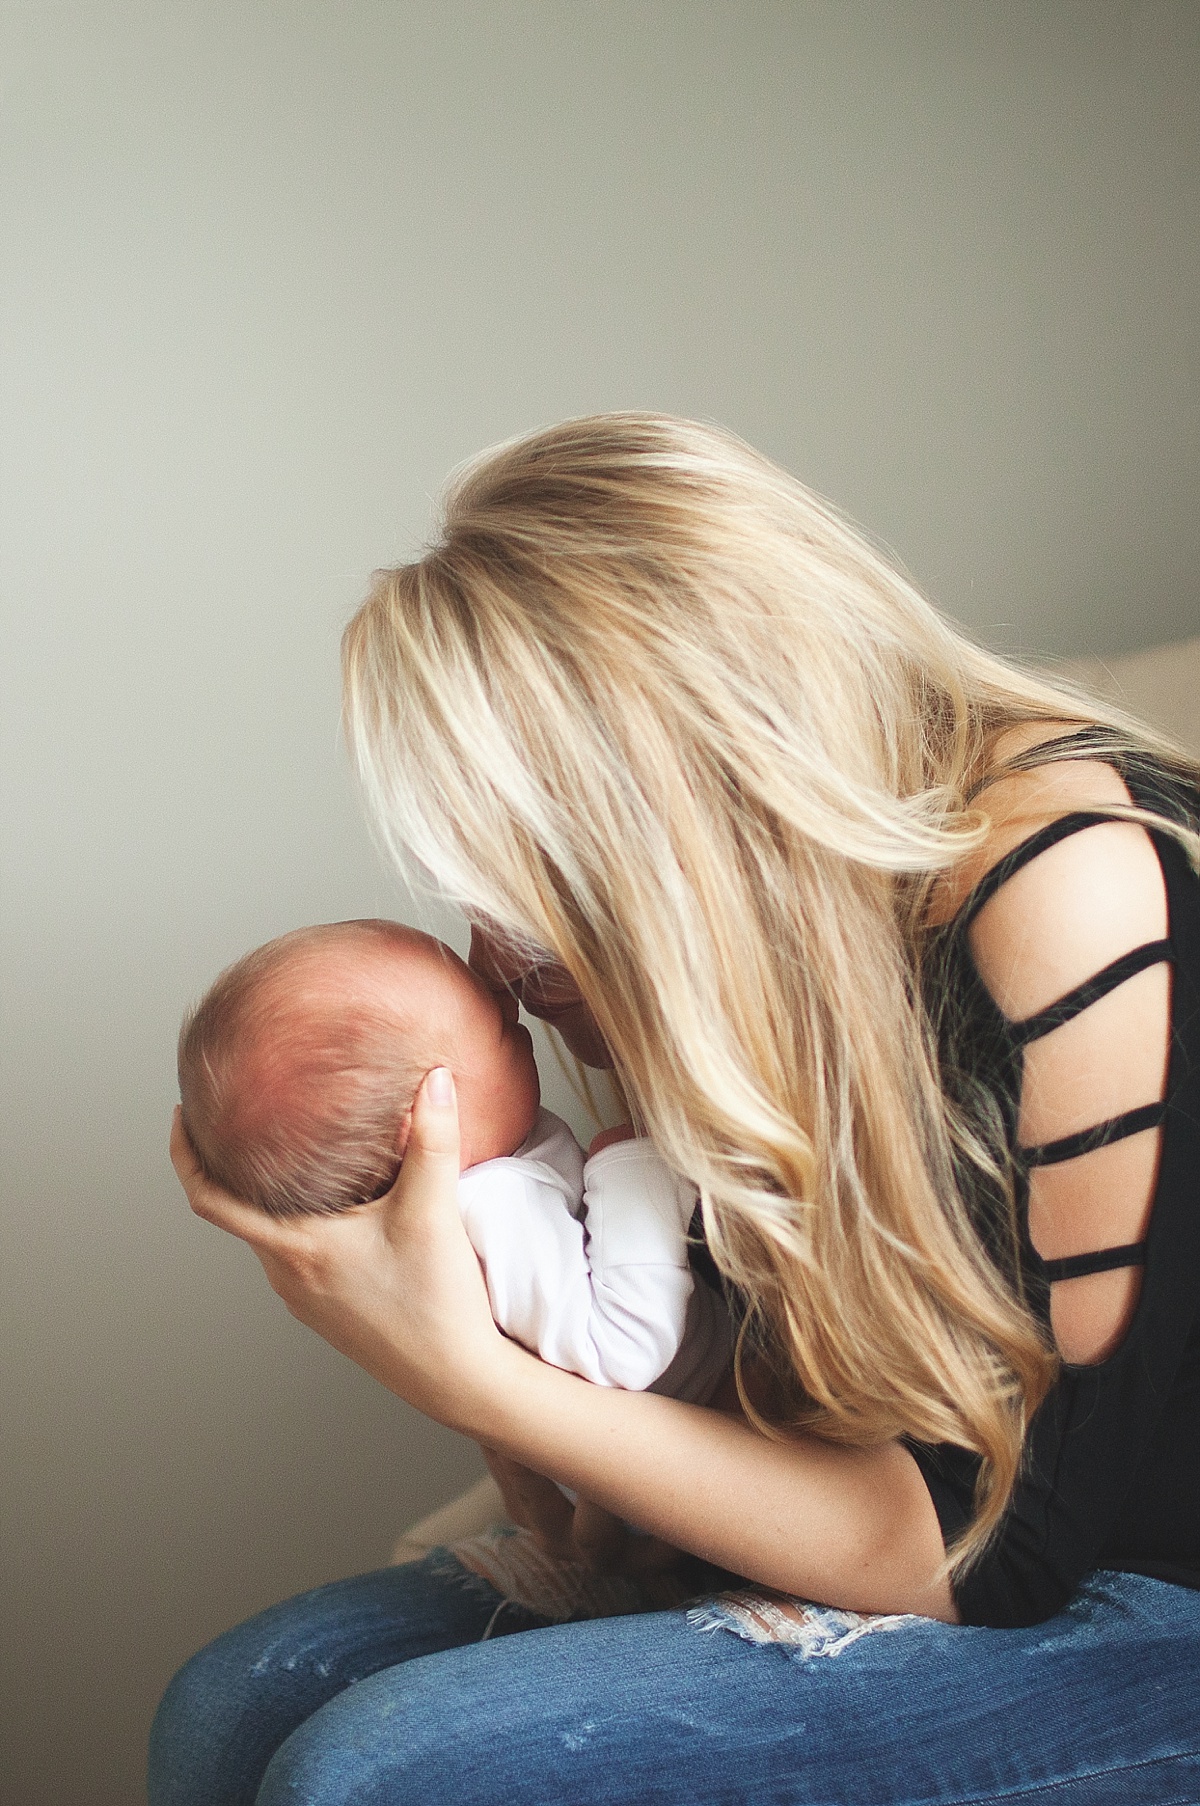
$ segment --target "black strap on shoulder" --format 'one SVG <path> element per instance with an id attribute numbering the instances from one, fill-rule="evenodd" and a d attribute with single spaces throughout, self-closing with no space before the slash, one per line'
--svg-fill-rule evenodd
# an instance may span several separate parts
<path id="1" fill-rule="evenodd" d="M 1137 947 L 1121 956 L 1041 1011 L 1009 1026 L 1009 1033 L 1018 1046 L 1025 1046 L 1078 1016 L 1093 1004 L 1140 972 L 1160 963 L 1173 962 L 1174 956 L 1170 940 L 1163 939 Z"/>
<path id="2" fill-rule="evenodd" d="M 1118 1269 L 1145 1265 L 1147 1243 L 1141 1242 L 1053 1260 L 1042 1260 L 1041 1264 L 1046 1279 L 1051 1283 Z"/>
<path id="3" fill-rule="evenodd" d="M 964 931 L 1001 887 L 1024 866 L 1063 840 L 1094 825 L 1107 824 L 1120 818 L 1103 811 L 1088 810 L 1071 812 L 1057 819 L 1013 848 L 990 869 L 970 893 L 956 919 L 958 927 Z"/>
<path id="4" fill-rule="evenodd" d="M 1066 1162 L 1162 1124 L 1167 1114 L 1168 1106 L 1165 1100 L 1142 1106 L 1097 1124 L 1085 1130 L 1051 1142 L 1035 1146 L 1019 1147 L 1015 1152 L 1020 1165 L 1026 1169 Z"/>
<path id="5" fill-rule="evenodd" d="M 1123 776 L 1128 754 L 1120 744 L 1121 737 L 1116 730 L 1100 723 L 1092 723 L 1047 740 L 1038 742 L 1024 752 L 1004 761 L 997 776 L 1007 776 L 1009 772 L 1040 769 L 1049 764 L 1063 762 L 1058 756 L 1066 749 L 1072 749 L 1071 759 L 1092 757 L 1111 765 Z"/>

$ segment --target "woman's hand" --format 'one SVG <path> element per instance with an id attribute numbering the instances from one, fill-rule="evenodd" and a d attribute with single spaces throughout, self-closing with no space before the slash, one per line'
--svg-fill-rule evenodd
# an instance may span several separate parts
<path id="1" fill-rule="evenodd" d="M 451 1427 L 476 1430 L 509 1354 L 517 1354 L 492 1321 L 484 1280 L 458 1212 L 459 1132 L 452 1075 L 444 1067 L 427 1074 L 415 1100 L 403 1162 L 395 1186 L 379 1200 L 336 1215 L 274 1219 L 206 1181 L 176 1109 L 171 1138 L 171 1158 L 195 1213 L 248 1243 L 290 1312 L 416 1408 Z"/>
<path id="2" fill-rule="evenodd" d="M 467 964 L 497 994 L 542 1020 L 557 1031 L 568 1048 L 582 1063 L 595 1068 L 612 1069 L 612 1057 L 570 974 L 560 965 L 551 961 L 534 964 L 499 937 L 473 923 Z"/>
<path id="3" fill-rule="evenodd" d="M 502 1336 L 492 1321 L 481 1271 L 457 1209 L 458 1133 L 452 1086 L 428 1074 L 414 1105 L 409 1143 L 396 1185 L 382 1199 L 335 1216 L 276 1221 L 205 1182 L 177 1114 L 172 1136 L 172 1158 L 195 1212 L 249 1243 L 288 1309 L 395 1393 L 429 1416 L 499 1450 L 505 1464 L 495 1469 L 514 1515 L 578 1561 L 633 1573 L 673 1559 L 672 1543 L 761 1584 L 861 1611 L 917 1611 L 954 1621 L 940 1529 L 927 1489 L 912 1457 L 899 1443 L 857 1450 L 803 1435 L 768 1439 L 726 1408 L 703 1409 L 658 1395 L 595 1386 L 537 1359 Z M 582 1503 L 570 1520 L 529 1472 L 547 1471 L 604 1511 Z M 655 1536 L 629 1537 L 619 1520 L 627 1515 Z"/>

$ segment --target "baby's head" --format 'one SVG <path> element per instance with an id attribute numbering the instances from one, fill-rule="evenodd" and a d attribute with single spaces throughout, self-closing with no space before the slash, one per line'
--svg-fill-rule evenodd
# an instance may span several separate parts
<path id="1" fill-rule="evenodd" d="M 412 1101 L 425 1073 L 434 1066 L 449 1066 L 456 1080 L 464 1167 L 514 1152 L 529 1135 L 539 1106 L 539 1084 L 529 1033 L 518 1025 L 516 1004 L 496 997 L 449 948 L 427 935 L 385 920 L 365 920 L 300 929 L 253 951 L 225 971 L 182 1026 L 179 1044 L 179 1081 L 185 1127 L 207 1177 L 274 1216 L 333 1212 L 382 1194 L 393 1181 L 403 1155 Z"/>

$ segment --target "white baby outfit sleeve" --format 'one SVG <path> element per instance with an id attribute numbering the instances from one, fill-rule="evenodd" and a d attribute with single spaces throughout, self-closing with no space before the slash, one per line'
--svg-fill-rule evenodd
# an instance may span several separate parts
<path id="1" fill-rule="evenodd" d="M 697 1197 L 695 1188 L 673 1173 L 645 1138 L 615 1143 L 587 1162 L 566 1125 L 543 1110 L 529 1139 L 515 1156 L 484 1163 L 463 1173 L 458 1190 L 463 1221 L 485 1273 L 493 1315 L 503 1331 L 550 1362 L 599 1384 L 638 1390 L 650 1387 L 695 1399 L 707 1393 L 728 1364 L 731 1332 L 723 1301 L 694 1279 L 687 1257 L 687 1234 Z"/>

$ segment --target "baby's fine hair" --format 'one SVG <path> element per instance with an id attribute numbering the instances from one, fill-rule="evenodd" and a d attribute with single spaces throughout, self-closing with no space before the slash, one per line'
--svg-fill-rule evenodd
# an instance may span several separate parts
<path id="1" fill-rule="evenodd" d="M 340 993 L 328 983 L 314 984 L 314 954 L 365 944 L 389 931 L 389 924 L 367 920 L 302 928 L 259 947 L 227 968 L 183 1021 L 178 1044 L 178 1073 L 184 1125 L 206 1177 L 273 1217 L 335 1213 L 380 1195 L 393 1182 L 400 1165 L 396 1150 L 399 1128 L 424 1071 L 384 998 L 367 982 Z"/>

